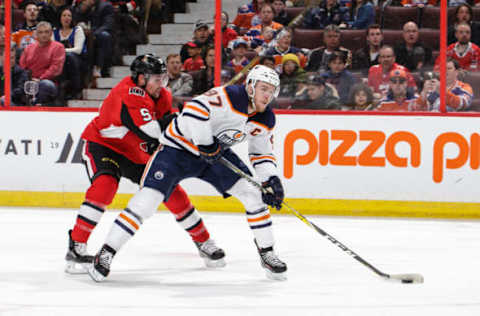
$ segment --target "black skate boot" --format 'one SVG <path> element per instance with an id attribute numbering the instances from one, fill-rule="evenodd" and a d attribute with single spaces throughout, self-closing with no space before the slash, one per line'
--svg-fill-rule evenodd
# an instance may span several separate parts
<path id="1" fill-rule="evenodd" d="M 71 274 L 82 274 L 87 273 L 89 267 L 93 261 L 93 256 L 87 254 L 87 244 L 74 241 L 71 236 L 72 230 L 68 231 L 69 240 L 69 244 L 67 253 L 65 257 L 66 263 L 65 272 Z"/>
<path id="2" fill-rule="evenodd" d="M 286 276 L 287 266 L 284 262 L 280 260 L 274 252 L 273 247 L 260 248 L 257 243 L 255 239 L 254 241 L 259 253 L 262 267 L 265 269 L 267 277 L 273 280 L 286 280 Z"/>
<path id="3" fill-rule="evenodd" d="M 217 247 L 213 239 L 209 239 L 204 242 L 194 242 L 197 247 L 200 255 L 203 259 L 207 267 L 212 268 L 220 267 L 224 267 L 226 264 L 224 260 L 225 254 L 221 248 Z"/>
<path id="4" fill-rule="evenodd" d="M 100 251 L 96 254 L 94 258 L 93 263 L 88 271 L 89 274 L 92 279 L 97 282 L 102 282 L 108 275 L 110 271 L 110 267 L 114 256 L 115 256 L 116 252 L 115 250 L 106 244 L 104 244 Z"/>

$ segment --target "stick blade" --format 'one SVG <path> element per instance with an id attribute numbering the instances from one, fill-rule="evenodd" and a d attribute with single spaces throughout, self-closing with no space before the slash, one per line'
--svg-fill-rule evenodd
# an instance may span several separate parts
<path id="1" fill-rule="evenodd" d="M 389 275 L 389 279 L 398 281 L 404 283 L 422 283 L 424 282 L 424 278 L 421 274 L 417 274 L 413 273 L 411 274 L 395 274 Z"/>

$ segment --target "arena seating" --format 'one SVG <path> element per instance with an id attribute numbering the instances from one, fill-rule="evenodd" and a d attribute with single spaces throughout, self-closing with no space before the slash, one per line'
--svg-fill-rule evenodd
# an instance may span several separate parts
<path id="1" fill-rule="evenodd" d="M 417 7 L 406 7 L 388 6 L 384 8 L 382 15 L 382 28 L 387 29 L 402 29 L 404 24 L 407 22 L 412 21 L 419 25 L 420 16 L 421 12 Z"/>

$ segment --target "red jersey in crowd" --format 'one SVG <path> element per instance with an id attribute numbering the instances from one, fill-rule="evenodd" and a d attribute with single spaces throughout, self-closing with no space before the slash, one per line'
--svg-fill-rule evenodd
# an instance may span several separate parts
<path id="1" fill-rule="evenodd" d="M 185 61 L 183 67 L 184 71 L 194 71 L 201 70 L 204 66 L 204 62 L 201 56 L 199 55 L 194 58 L 191 57 L 186 60 Z"/>
<path id="2" fill-rule="evenodd" d="M 107 97 L 103 102 L 99 110 L 99 115 L 93 119 L 83 132 L 81 137 L 86 140 L 105 146 L 124 156 L 133 162 L 139 164 L 145 164 L 150 157 L 146 150 L 145 141 L 139 136 L 143 133 L 142 129 L 149 129 L 148 124 L 162 117 L 167 113 L 171 111 L 172 98 L 171 93 L 163 87 L 159 99 L 155 101 L 150 97 L 146 91 L 136 85 L 133 81 L 130 76 L 126 77 L 111 90 Z"/>
<path id="3" fill-rule="evenodd" d="M 476 45 L 470 42 L 469 42 L 466 50 L 460 50 L 459 42 L 451 44 L 447 48 L 447 58 L 451 57 L 458 61 L 461 68 L 466 70 L 473 71 L 478 71 L 480 66 L 480 48 Z M 437 58 L 436 64 L 440 63 L 439 62 L 439 58 Z"/>

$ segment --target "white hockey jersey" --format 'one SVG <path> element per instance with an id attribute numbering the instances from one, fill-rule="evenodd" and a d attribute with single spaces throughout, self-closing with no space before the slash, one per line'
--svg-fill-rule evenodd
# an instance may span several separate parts
<path id="1" fill-rule="evenodd" d="M 161 136 L 160 141 L 165 145 L 189 151 L 195 155 L 199 155 L 197 145 L 209 145 L 213 143 L 213 137 L 217 138 L 224 146 L 229 147 L 246 140 L 248 141 L 248 149 L 250 161 L 261 181 L 265 181 L 272 175 L 277 175 L 276 160 L 273 154 L 273 130 L 275 123 L 275 116 L 270 106 L 262 113 L 255 112 L 248 115 L 249 99 L 244 86 L 240 85 L 229 86 L 214 88 L 195 98 L 185 104 L 181 114 L 175 119 L 171 123 Z"/>

